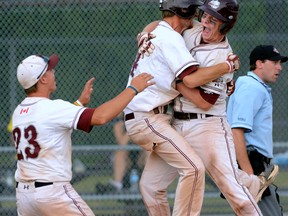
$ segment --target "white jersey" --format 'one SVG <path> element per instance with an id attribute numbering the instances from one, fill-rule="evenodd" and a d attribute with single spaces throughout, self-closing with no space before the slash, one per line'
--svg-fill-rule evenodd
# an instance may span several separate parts
<path id="1" fill-rule="evenodd" d="M 183 35 L 186 45 L 192 56 L 196 61 L 200 63 L 200 67 L 207 67 L 212 66 L 225 61 L 228 55 L 232 53 L 232 49 L 228 42 L 227 36 L 224 41 L 217 43 L 201 44 L 201 37 L 202 27 L 201 23 L 196 23 L 195 21 L 193 28 L 185 31 Z M 233 73 L 228 73 L 210 83 L 200 86 L 203 89 L 207 92 L 212 92 L 220 95 L 215 104 L 207 111 L 205 111 L 199 108 L 193 103 L 183 97 L 178 97 L 175 99 L 174 110 L 179 112 L 192 113 L 202 113 L 215 115 L 220 116 L 226 115 L 226 97 L 227 99 L 226 91 L 227 87 L 226 83 L 233 79 Z"/>
<path id="2" fill-rule="evenodd" d="M 19 106 L 18 105 L 13 114 L 13 133 L 15 140 L 18 161 L 15 176 L 17 182 L 39 181 L 40 182 L 56 182 L 60 181 L 65 182 L 70 181 L 72 177 L 71 162 L 72 149 L 71 140 L 71 134 L 73 129 L 77 129 L 77 125 L 80 115 L 86 109 L 61 100 L 52 100 L 40 97 L 26 97 Z"/>
<path id="3" fill-rule="evenodd" d="M 171 102 L 179 93 L 175 88 L 175 78 L 187 68 L 193 65 L 200 65 L 192 57 L 186 46 L 183 38 L 179 33 L 172 29 L 170 25 L 162 20 L 152 33 L 157 37 L 151 40 L 155 47 L 152 57 L 136 58 L 129 77 L 128 84 L 129 85 L 133 77 L 143 72 L 148 72 L 154 76 L 153 80 L 156 84 L 148 87 L 142 92 L 136 96 L 134 98 L 123 111 L 127 113 L 138 111 L 144 112 L 148 112 L 159 106 L 165 105 Z"/>

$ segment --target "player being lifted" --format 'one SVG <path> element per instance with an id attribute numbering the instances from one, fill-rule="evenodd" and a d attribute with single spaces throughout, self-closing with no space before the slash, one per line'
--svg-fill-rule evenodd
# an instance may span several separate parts
<path id="1" fill-rule="evenodd" d="M 71 164 L 72 150 L 71 134 L 73 130 L 81 130 L 86 132 L 90 132 L 93 125 L 103 125 L 117 116 L 133 98 L 136 94 L 154 83 L 152 82 L 148 83 L 153 77 L 146 73 L 141 74 L 133 79 L 130 86 L 124 90 L 116 97 L 96 108 L 87 108 L 75 105 L 62 100 L 51 100 L 50 95 L 56 90 L 55 69 L 59 59 L 55 54 L 49 57 L 38 55 L 32 55 L 24 59 L 19 65 L 17 69 L 17 78 L 24 90 L 27 96 L 16 108 L 12 117 L 13 127 L 12 132 L 17 153 L 17 169 L 15 174 L 16 184 L 16 189 L 17 211 L 19 216 L 36 216 L 41 215 L 52 216 L 59 215 L 64 216 L 77 215 L 81 216 L 85 215 L 90 216 L 95 215 L 74 189 L 70 183 L 72 176 Z M 88 83 L 88 87 L 86 97 L 86 102 L 89 102 L 93 86 L 93 77 Z"/>

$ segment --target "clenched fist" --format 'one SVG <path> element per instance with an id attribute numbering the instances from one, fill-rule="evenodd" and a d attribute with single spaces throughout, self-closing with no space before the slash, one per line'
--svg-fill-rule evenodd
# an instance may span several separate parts
<path id="1" fill-rule="evenodd" d="M 142 32 L 137 35 L 138 46 L 138 52 L 141 56 L 141 58 L 144 58 L 144 56 L 150 56 L 150 54 L 152 54 L 155 47 L 151 42 L 150 40 L 156 37 L 152 34 L 147 32 Z"/>

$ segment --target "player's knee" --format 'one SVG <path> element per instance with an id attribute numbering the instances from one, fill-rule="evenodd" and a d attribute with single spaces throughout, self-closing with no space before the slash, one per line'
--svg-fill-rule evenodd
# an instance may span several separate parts
<path id="1" fill-rule="evenodd" d="M 157 192 L 157 188 L 152 184 L 148 183 L 150 182 L 145 181 L 141 178 L 139 182 L 139 189 L 142 195 L 146 194 L 146 195 L 150 194 L 148 195 L 151 196 Z"/>
<path id="2" fill-rule="evenodd" d="M 150 184 L 146 181 L 142 179 L 144 178 L 141 178 L 139 182 L 139 187 L 140 193 L 141 193 L 143 198 L 147 198 L 147 197 L 152 195 L 150 194 L 154 194 L 155 192 L 155 188 L 154 190 L 153 185 Z"/>
<path id="3" fill-rule="evenodd" d="M 155 185 L 148 182 L 145 182 L 140 180 L 139 184 L 139 188 L 142 195 L 143 199 L 146 199 L 146 202 L 152 202 L 152 203 L 157 200 L 157 202 L 166 202 L 167 200 L 167 189 L 163 188 L 159 188 L 159 184 L 157 187 L 157 184 Z"/>
<path id="4" fill-rule="evenodd" d="M 204 165 L 200 165 L 202 166 L 197 167 L 196 171 L 198 179 L 201 183 L 202 181 L 204 185 L 205 183 L 205 169 Z"/>
<path id="5" fill-rule="evenodd" d="M 201 176 L 205 176 L 205 167 L 203 163 L 199 163 L 196 169 L 199 175 Z"/>
<path id="6" fill-rule="evenodd" d="M 205 167 L 203 163 L 198 163 L 196 164 L 198 165 L 194 166 L 188 170 L 188 175 L 190 175 L 194 177 L 199 178 L 201 179 L 205 177 Z"/>

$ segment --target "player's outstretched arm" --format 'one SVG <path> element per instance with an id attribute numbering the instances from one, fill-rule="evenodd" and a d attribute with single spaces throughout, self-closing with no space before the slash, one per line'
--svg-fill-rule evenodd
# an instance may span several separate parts
<path id="1" fill-rule="evenodd" d="M 118 95 L 109 101 L 103 104 L 96 108 L 95 108 L 91 121 L 91 125 L 102 125 L 110 121 L 123 111 L 123 110 L 135 96 L 149 86 L 150 86 L 156 83 L 149 80 L 153 79 L 153 76 L 147 73 L 142 73 L 132 79 L 130 85 Z"/>
<path id="2" fill-rule="evenodd" d="M 95 80 L 95 77 L 93 77 L 89 79 L 86 83 L 82 92 L 81 93 L 81 94 L 77 101 L 74 102 L 75 105 L 81 106 L 85 106 L 90 102 L 92 91 L 93 93 L 93 84 Z"/>
<path id="3" fill-rule="evenodd" d="M 240 66 L 240 62 L 238 56 L 234 54 L 230 54 L 225 62 L 212 66 L 203 68 L 199 68 L 194 72 L 188 75 L 183 78 L 183 81 L 186 86 L 190 88 L 194 88 L 205 84 L 210 82 L 227 73 L 234 72 L 238 70 Z"/>

